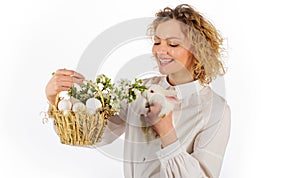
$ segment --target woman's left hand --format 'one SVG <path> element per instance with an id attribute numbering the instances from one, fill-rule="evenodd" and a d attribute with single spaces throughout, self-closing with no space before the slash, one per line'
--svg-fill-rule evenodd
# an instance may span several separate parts
<path id="1" fill-rule="evenodd" d="M 152 128 L 160 137 L 162 142 L 162 146 L 164 147 L 172 143 L 177 140 L 177 137 L 174 128 L 172 120 L 172 111 L 163 117 L 159 117 L 159 114 L 161 110 L 162 106 L 156 103 L 153 103 L 149 108 L 145 120 L 146 118 L 146 122 L 150 124 Z"/>

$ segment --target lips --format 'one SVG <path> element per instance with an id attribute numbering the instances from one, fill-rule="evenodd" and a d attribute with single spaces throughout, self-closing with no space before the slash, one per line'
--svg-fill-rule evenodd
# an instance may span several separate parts
<path id="1" fill-rule="evenodd" d="M 173 62 L 175 60 L 171 58 L 158 58 L 159 63 L 161 66 L 165 66 Z"/>

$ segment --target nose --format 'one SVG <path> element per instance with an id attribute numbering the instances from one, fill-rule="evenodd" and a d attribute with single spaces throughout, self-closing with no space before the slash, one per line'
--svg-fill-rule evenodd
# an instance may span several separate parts
<path id="1" fill-rule="evenodd" d="M 168 49 L 166 43 L 162 41 L 159 45 L 155 46 L 155 52 L 158 54 L 167 54 Z"/>

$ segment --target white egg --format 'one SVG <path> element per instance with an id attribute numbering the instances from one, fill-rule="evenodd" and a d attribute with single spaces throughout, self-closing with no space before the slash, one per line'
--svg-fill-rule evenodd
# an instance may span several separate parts
<path id="1" fill-rule="evenodd" d="M 96 110 L 91 108 L 87 108 L 86 110 L 88 114 L 89 113 L 90 115 L 94 115 L 96 112 Z"/>
<path id="2" fill-rule="evenodd" d="M 91 114 L 95 114 L 98 108 L 101 108 L 102 106 L 101 102 L 97 99 L 95 98 L 91 98 L 87 100 L 86 103 L 87 112 Z"/>
<path id="3" fill-rule="evenodd" d="M 67 115 L 69 112 L 70 111 L 67 110 L 63 111 L 63 115 Z"/>
<path id="4" fill-rule="evenodd" d="M 85 111 L 86 109 L 86 107 L 82 102 L 78 101 L 80 102 L 75 102 L 72 107 L 72 111 L 74 112 Z"/>
<path id="5" fill-rule="evenodd" d="M 61 111 L 67 111 L 71 110 L 72 104 L 70 100 L 62 100 L 60 101 L 59 101 L 58 105 L 58 109 Z"/>

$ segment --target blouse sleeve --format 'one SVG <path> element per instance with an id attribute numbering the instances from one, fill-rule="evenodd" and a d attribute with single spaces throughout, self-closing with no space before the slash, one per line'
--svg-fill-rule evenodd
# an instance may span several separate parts
<path id="1" fill-rule="evenodd" d="M 161 164 L 161 168 L 160 177 L 177 178 L 181 177 L 202 178 L 212 177 L 214 178 L 219 177 L 220 172 L 226 147 L 229 139 L 230 131 L 230 107 L 226 104 L 223 110 L 222 117 L 216 122 L 210 124 L 196 136 L 193 148 L 193 152 L 190 154 L 184 149 L 179 145 L 181 145 L 179 141 L 177 141 L 163 149 L 158 152 L 157 153 L 160 159 Z"/>

